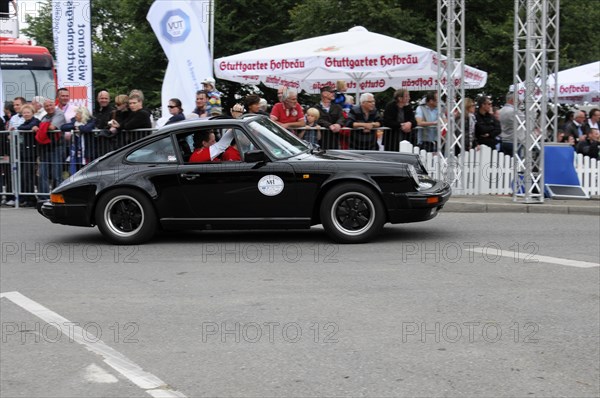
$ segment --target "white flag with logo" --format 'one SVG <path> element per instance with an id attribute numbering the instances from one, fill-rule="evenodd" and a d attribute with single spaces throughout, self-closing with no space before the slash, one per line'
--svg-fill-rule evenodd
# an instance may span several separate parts
<path id="1" fill-rule="evenodd" d="M 162 88 L 162 104 L 163 116 L 169 116 L 167 105 L 170 98 L 179 98 L 186 113 L 190 113 L 195 107 L 195 93 L 203 88 L 201 82 L 207 77 L 212 77 L 212 61 L 207 43 L 208 11 L 209 0 L 201 1 L 171 1 L 157 0 L 152 5 L 147 15 L 147 19 L 156 35 L 169 61 Z"/>
<path id="2" fill-rule="evenodd" d="M 70 93 L 71 102 L 77 106 L 84 105 L 91 111 L 93 106 L 92 67 L 91 34 L 91 19 L 90 0 L 52 0 L 52 6 L 53 28 L 58 86 L 67 88 Z"/>

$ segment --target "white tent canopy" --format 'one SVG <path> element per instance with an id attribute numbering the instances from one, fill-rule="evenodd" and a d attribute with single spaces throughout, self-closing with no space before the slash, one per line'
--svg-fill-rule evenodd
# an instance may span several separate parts
<path id="1" fill-rule="evenodd" d="M 336 80 L 346 80 L 350 91 L 380 92 L 390 87 L 414 90 L 431 90 L 437 87 L 438 56 L 436 51 L 397 39 L 368 31 L 362 27 L 354 27 L 349 31 L 312 38 L 251 51 L 217 59 L 213 62 L 215 73 L 218 78 L 246 84 L 257 84 L 261 82 L 270 88 L 285 85 L 316 94 L 323 85 L 335 86 Z M 487 80 L 487 73 L 465 65 L 465 88 L 482 88 Z"/>
<path id="2" fill-rule="evenodd" d="M 574 103 L 578 104 L 591 103 L 600 103 L 600 60 L 592 63 L 583 65 L 558 72 L 557 87 L 558 93 L 557 97 L 559 103 Z M 547 80 L 548 97 L 552 99 L 555 85 L 553 74 Z M 524 84 L 520 84 L 519 94 L 523 99 L 525 93 Z"/>
<path id="3" fill-rule="evenodd" d="M 599 61 L 558 72 L 558 97 L 560 102 L 585 103 L 583 102 L 594 103 L 600 103 L 600 61 Z M 552 90 L 554 87 L 554 80 L 551 76 L 549 80 L 549 84 Z"/>

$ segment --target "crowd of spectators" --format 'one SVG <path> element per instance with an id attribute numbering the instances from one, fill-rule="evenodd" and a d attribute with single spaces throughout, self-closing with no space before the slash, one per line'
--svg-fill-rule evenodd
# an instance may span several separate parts
<path id="1" fill-rule="evenodd" d="M 237 118 L 246 113 L 262 114 L 296 134 L 299 138 L 325 149 L 347 149 L 399 151 L 401 141 L 407 141 L 429 152 L 437 152 L 438 136 L 446 131 L 438 131 L 438 92 L 428 92 L 416 106 L 411 105 L 409 92 L 404 89 L 395 90 L 391 101 L 385 104 L 383 111 L 378 110 L 372 93 L 362 93 L 355 105 L 344 81 L 337 82 L 336 87 L 326 86 L 320 88 L 320 98 L 313 104 L 299 104 L 297 90 L 282 86 L 277 89 L 278 101 L 270 106 L 265 99 L 255 94 L 248 95 L 226 112 L 221 103 L 221 93 L 215 88 L 215 80 L 210 77 L 203 81 L 204 88 L 196 93 L 195 107 L 191 112 L 185 113 L 180 98 L 171 98 L 168 103 L 168 115 L 163 124 L 171 124 L 194 118 L 229 117 Z M 5 104 L 0 129 L 26 131 L 32 134 L 20 136 L 22 140 L 19 150 L 21 192 L 33 193 L 36 175 L 38 192 L 46 192 L 91 160 L 140 138 L 137 132 L 157 127 L 150 111 L 144 107 L 144 94 L 139 90 L 133 90 L 128 94 L 117 95 L 111 105 L 111 95 L 105 89 L 97 93 L 97 108 L 92 116 L 86 107 L 74 105 L 67 89 L 60 88 L 55 100 L 35 96 L 30 103 L 20 96 Z M 517 135 L 518 151 L 522 151 L 526 135 L 523 131 L 514 127 L 515 106 L 512 93 L 508 93 L 503 107 L 494 110 L 491 99 L 482 95 L 475 100 L 465 98 L 465 115 L 456 112 L 452 115 L 458 126 L 464 126 L 464 149 L 469 150 L 485 145 L 509 155 L 514 153 L 514 136 Z M 582 111 L 570 112 L 559 129 L 558 140 L 572 145 L 576 152 L 598 159 L 600 109 L 594 108 L 587 114 Z M 5 162 L 0 165 L 1 186 L 10 185 L 11 173 Z M 8 155 L 10 135 L 5 134 L 0 137 L 0 150 L 4 156 Z M 32 194 L 25 194 L 21 206 L 33 204 Z M 211 137 L 204 137 L 201 141 L 207 147 Z M 442 104 L 442 119 L 449 116 Z M 14 204 L 14 198 L 7 198 L 7 205 Z"/>
<path id="2" fill-rule="evenodd" d="M 110 94 L 106 91 L 100 91 L 97 96 L 98 106 L 92 116 L 87 107 L 77 105 L 71 101 L 69 89 L 59 88 L 55 100 L 37 96 L 28 103 L 24 97 L 17 97 L 5 103 L 0 127 L 1 131 L 18 131 L 18 162 L 20 190 L 23 194 L 18 198 L 9 196 L 2 199 L 2 205 L 14 206 L 17 199 L 22 207 L 34 206 L 36 199 L 45 199 L 49 191 L 90 161 L 116 148 L 124 145 L 138 138 L 132 130 L 153 128 L 153 122 L 150 112 L 143 107 L 144 96 L 140 90 L 133 90 L 128 94 L 118 95 L 115 99 L 115 107 L 111 106 Z M 9 162 L 2 162 L 0 166 L 0 187 L 12 187 L 12 175 Z M 4 133 L 0 137 L 0 151 L 3 159 L 10 156 L 10 145 L 13 135 Z M 41 195 L 35 194 L 35 186 Z"/>

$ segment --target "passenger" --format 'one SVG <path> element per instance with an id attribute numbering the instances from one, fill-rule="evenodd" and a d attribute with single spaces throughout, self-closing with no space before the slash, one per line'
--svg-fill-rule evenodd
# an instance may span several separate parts
<path id="1" fill-rule="evenodd" d="M 216 141 L 214 132 L 210 130 L 204 130 L 196 133 L 194 139 L 196 148 L 192 154 L 189 161 L 191 163 L 218 161 L 220 160 L 216 158 L 227 149 L 233 138 L 233 130 L 228 130 L 224 133 L 222 138 L 217 143 Z"/>

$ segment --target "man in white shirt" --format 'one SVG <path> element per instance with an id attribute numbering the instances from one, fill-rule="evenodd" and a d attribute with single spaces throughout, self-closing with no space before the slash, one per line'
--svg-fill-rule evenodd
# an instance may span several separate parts
<path id="1" fill-rule="evenodd" d="M 77 106 L 70 102 L 70 94 L 67 88 L 59 88 L 57 93 L 58 103 L 57 108 L 63 111 L 67 123 L 71 122 L 74 117 L 75 117 L 76 111 Z"/>

